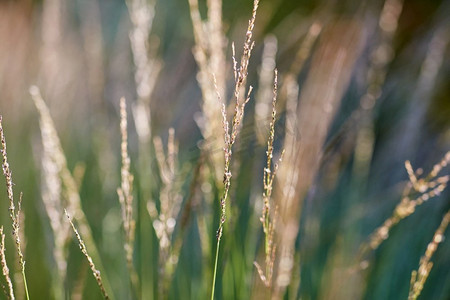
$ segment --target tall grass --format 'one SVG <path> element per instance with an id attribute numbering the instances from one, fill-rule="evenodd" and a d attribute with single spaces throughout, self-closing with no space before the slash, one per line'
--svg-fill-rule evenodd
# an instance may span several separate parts
<path id="1" fill-rule="evenodd" d="M 430 261 L 438 246 L 443 240 L 443 235 L 450 221 L 450 212 L 447 212 L 442 219 L 441 223 L 435 233 L 431 241 L 428 245 L 425 254 L 421 257 L 419 266 L 418 270 L 412 271 L 410 289 L 408 297 L 409 300 L 411 299 L 415 300 L 419 297 L 433 265 Z"/>
<path id="2" fill-rule="evenodd" d="M 4 287 L 4 291 L 6 296 L 10 299 L 15 299 L 15 297 L 11 277 L 10 279 L 9 269 L 7 265 L 7 263 L 5 253 L 5 236 L 3 232 L 3 226 L 1 226 L 0 229 L 1 242 L 0 247 L 1 264 L 2 268 L 2 273 L 5 278 L 7 284 L 7 288 Z"/>
<path id="3" fill-rule="evenodd" d="M 88 253 L 86 246 L 78 231 L 72 221 L 69 215 L 66 210 L 64 212 L 73 230 L 78 241 L 79 245 L 81 251 L 88 261 L 89 265 L 90 268 L 92 272 L 104 298 L 105 299 L 109 299 L 109 297 L 104 287 L 100 272 L 96 267 L 92 259 Z"/>
<path id="4" fill-rule="evenodd" d="M 362 299 L 448 299 L 448 244 L 445 238 L 448 222 L 449 143 L 445 75 L 448 70 L 448 15 L 448 4 L 432 5 L 428 13 L 419 13 L 415 3 L 396 0 L 360 5 L 313 1 L 308 5 L 279 0 L 269 1 L 174 0 L 170 1 L 127 0 L 119 6 L 99 0 L 86 3 L 58 0 L 24 4 L 0 4 L 0 39 L 13 45 L 19 32 L 28 37 L 26 47 L 0 47 L 0 97 L 1 110 L 0 125 L 2 164 L 7 201 L 0 202 L 0 254 L 3 294 L 8 299 Z M 8 11 L 15 16 L 33 16 L 29 23 L 9 17 Z M 24 190 L 24 197 L 15 198 L 14 190 Z M 9 236 L 5 222 L 13 224 Z"/>
<path id="5" fill-rule="evenodd" d="M 0 136 L 2 160 L 2 164 L 3 174 L 5 178 L 8 198 L 9 200 L 9 213 L 12 223 L 12 235 L 13 235 L 21 269 L 26 298 L 29 299 L 28 287 L 26 277 L 24 255 L 22 251 L 20 232 L 20 227 L 21 223 L 20 220 L 22 200 L 22 195 L 21 193 L 16 207 L 16 203 L 14 197 L 13 187 L 12 174 L 8 161 L 6 145 L 6 141 L 3 128 L 2 120 L 2 116 L 0 116 Z M 9 278 L 4 255 L 4 249 L 5 245 L 2 229 L 2 263 L 4 270 L 4 275 L 6 278 L 10 290 L 10 294 L 14 299 L 13 295 L 12 286 Z"/>
<path id="6" fill-rule="evenodd" d="M 244 116 L 245 105 L 249 102 L 252 89 L 251 85 L 248 90 L 247 97 L 243 99 L 242 93 L 245 91 L 245 87 L 248 71 L 248 67 L 254 44 L 252 40 L 253 33 L 259 1 L 255 0 L 253 4 L 253 12 L 247 30 L 243 53 L 238 67 L 235 57 L 234 43 L 233 46 L 233 65 L 235 85 L 233 97 L 235 101 L 235 105 L 234 114 L 232 119 L 231 128 L 227 119 L 226 107 L 225 103 L 222 103 L 222 123 L 225 134 L 224 137 L 224 146 L 225 165 L 223 179 L 224 186 L 223 193 L 220 200 L 220 218 L 219 227 L 216 234 L 217 241 L 212 284 L 211 298 L 214 300 L 218 261 L 219 257 L 220 243 L 223 233 L 223 228 L 226 220 L 227 208 L 227 204 L 231 183 L 231 164 L 233 148 L 239 133 Z M 223 101 L 215 81 L 215 85 L 219 101 Z"/>

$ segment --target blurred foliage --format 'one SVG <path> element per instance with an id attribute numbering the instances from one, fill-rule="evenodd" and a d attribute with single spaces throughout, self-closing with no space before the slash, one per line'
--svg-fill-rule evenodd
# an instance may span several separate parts
<path id="1" fill-rule="evenodd" d="M 450 35 L 448 1 L 405 0 L 394 45 L 395 58 L 388 70 L 380 101 L 374 109 L 375 146 L 368 177 L 363 183 L 352 171 L 354 164 L 353 152 L 339 167 L 336 184 L 330 187 L 326 183 L 326 174 L 319 173 L 302 209 L 301 227 L 296 246 L 301 255 L 293 275 L 301 277 L 298 288 L 289 289 L 285 299 L 332 299 L 333 273 L 334 260 L 348 261 L 360 243 L 393 212 L 408 176 L 402 164 L 407 158 L 415 166 L 429 170 L 450 148 L 450 55 L 448 46 L 433 89 L 422 100 L 425 112 L 414 132 L 406 132 L 405 120 L 414 120 L 418 113 L 410 107 L 415 94 L 421 66 L 435 29 L 442 25 Z M 120 185 L 120 145 L 118 99 L 124 95 L 131 103 L 135 97 L 134 70 L 128 36 L 130 23 L 125 2 L 120 0 L 62 0 L 61 47 L 55 50 L 64 61 L 44 95 L 49 104 L 71 171 L 81 162 L 86 168 L 80 189 L 82 204 L 102 256 L 103 262 L 116 299 L 131 299 L 123 249 L 120 208 L 115 189 Z M 31 299 L 53 299 L 50 287 L 52 269 L 51 230 L 41 198 L 41 172 L 40 157 L 42 150 L 37 115 L 28 92 L 29 85 L 42 82 L 41 58 L 43 1 L 1 1 L 0 6 L 0 111 L 3 118 L 16 194 L 24 192 L 26 269 Z M 152 126 L 155 134 L 167 139 L 167 129 L 173 125 L 180 144 L 180 159 L 183 202 L 190 196 L 190 185 L 199 155 L 200 133 L 193 119 L 200 110 L 199 102 L 201 94 L 196 81 L 196 65 L 192 56 L 193 36 L 187 0 L 158 0 L 151 40 L 159 45 L 157 52 L 164 64 L 152 98 Z M 252 99 L 243 128 L 251 134 L 235 153 L 241 162 L 239 174 L 234 177 L 230 209 L 218 274 L 217 299 L 246 299 L 250 297 L 252 284 L 256 279 L 253 262 L 264 242 L 255 203 L 261 199 L 265 148 L 257 143 L 252 131 L 254 104 Z M 366 86 L 361 76 L 367 69 L 367 56 L 376 41 L 374 30 L 383 1 L 332 1 L 262 0 L 256 28 L 256 49 L 250 65 L 249 81 L 256 84 L 264 35 L 274 33 L 279 41 L 278 63 L 281 75 L 289 68 L 308 23 L 325 7 L 332 18 L 348 17 L 360 10 L 364 11 L 367 45 L 354 71 L 352 82 L 345 96 L 329 137 L 329 141 L 357 106 Z M 389 238 L 376 251 L 365 281 L 364 299 L 407 299 L 411 273 L 415 269 L 443 215 L 450 207 L 450 192 L 446 192 L 418 208 L 416 212 L 393 228 Z M 212 266 L 211 249 L 202 249 L 198 222 L 204 214 L 214 219 L 208 233 L 214 245 L 218 216 L 220 191 L 212 183 L 212 208 L 203 201 L 190 214 L 181 252 L 169 295 L 169 299 L 205 299 L 209 291 Z M 154 199 L 158 199 L 160 183 L 155 162 L 147 166 L 150 177 L 141 177 L 138 143 L 134 123 L 130 122 L 129 141 L 138 211 L 135 263 L 144 282 L 143 290 L 150 300 L 156 296 L 158 244 L 143 197 L 143 186 L 149 189 Z M 450 243 L 446 239 L 433 257 L 434 265 L 421 296 L 422 299 L 450 299 Z M 66 291 L 73 292 L 80 277 L 86 279 L 82 299 L 100 299 L 98 288 L 75 242 L 69 249 L 68 276 L 65 283 Z M 225 0 L 223 6 L 227 37 L 240 46 L 253 1 Z M 90 73 L 86 41 L 90 22 L 100 25 L 101 34 L 100 73 Z M 0 223 L 11 231 L 4 185 L 0 184 Z M 6 256 L 11 270 L 17 270 L 13 241 L 8 234 Z M 98 93 L 89 89 L 90 76 L 101 76 L 102 85 Z M 398 142 L 406 135 L 414 135 L 414 143 L 402 145 Z M 87 14 L 91 1 L 98 5 L 98 15 Z M 298 77 L 301 89 L 310 62 Z M 62 83 L 60 92 L 51 93 L 59 78 Z M 355 283 L 348 282 L 339 288 L 345 289 Z M 17 296 L 21 287 L 15 284 Z"/>

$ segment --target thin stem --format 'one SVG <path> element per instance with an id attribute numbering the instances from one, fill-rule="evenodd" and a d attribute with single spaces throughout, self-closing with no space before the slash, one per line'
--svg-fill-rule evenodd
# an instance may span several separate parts
<path id="1" fill-rule="evenodd" d="M 1 148 L 0 152 L 2 156 L 2 164 L 3 174 L 5 178 L 6 182 L 6 186 L 8 198 L 10 203 L 9 209 L 10 215 L 12 222 L 13 235 L 15 242 L 20 263 L 27 299 L 29 300 L 29 296 L 28 291 L 25 273 L 25 262 L 23 253 L 21 247 L 19 232 L 20 230 L 20 220 L 22 197 L 22 192 L 19 198 L 17 210 L 16 209 L 14 198 L 13 189 L 12 173 L 8 162 L 7 153 L 6 141 L 3 128 L 2 121 L 2 117 L 0 114 L 0 138 Z"/>
<path id="2" fill-rule="evenodd" d="M 223 194 L 220 200 L 220 205 L 221 211 L 219 225 L 217 232 L 217 244 L 213 277 L 211 299 L 214 299 L 215 286 L 219 251 L 220 247 L 220 241 L 223 234 L 223 230 L 226 219 L 226 205 L 231 184 L 231 170 L 232 148 L 237 138 L 244 115 L 244 108 L 250 99 L 250 95 L 252 91 L 252 87 L 250 85 L 246 98 L 241 100 L 241 89 L 245 87 L 245 83 L 247 78 L 248 66 L 252 50 L 254 46 L 252 39 L 253 32 L 259 0 L 254 0 L 253 12 L 248 27 L 244 44 L 244 49 L 239 68 L 237 67 L 237 63 L 235 57 L 234 44 L 232 48 L 233 67 L 235 78 L 235 89 L 234 93 L 235 103 L 235 108 L 230 129 L 227 116 L 225 104 L 221 99 L 220 91 L 217 85 L 216 79 L 213 73 L 214 85 L 219 103 L 221 103 L 222 124 L 224 131 L 224 157 L 225 165 L 223 179 L 224 187 Z"/>
<path id="3" fill-rule="evenodd" d="M 212 285 L 211 300 L 214 300 L 215 288 L 216 278 L 217 270 L 218 260 L 220 244 L 220 238 L 218 238 L 217 241 L 216 251 L 215 260 L 214 268 L 213 279 Z"/>
<path id="4" fill-rule="evenodd" d="M 25 291 L 26 295 L 26 299 L 28 300 L 30 299 L 28 290 L 26 277 L 25 272 L 25 271 L 22 267 L 22 275 L 24 282 Z"/>

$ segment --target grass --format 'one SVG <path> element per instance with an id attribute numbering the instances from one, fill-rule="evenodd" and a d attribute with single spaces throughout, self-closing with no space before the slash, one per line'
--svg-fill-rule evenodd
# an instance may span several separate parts
<path id="1" fill-rule="evenodd" d="M 12 235 L 13 235 L 21 268 L 21 272 L 25 291 L 26 299 L 29 299 L 28 287 L 26 278 L 25 269 L 25 264 L 24 255 L 22 251 L 21 241 L 20 234 L 20 221 L 22 198 L 22 193 L 17 204 L 17 210 L 16 207 L 16 203 L 14 199 L 12 175 L 9 165 L 7 156 L 6 141 L 3 128 L 2 120 L 2 116 L 0 116 L 0 136 L 1 144 L 2 164 L 3 174 L 5 178 L 6 182 L 7 193 L 9 201 L 9 212 L 12 223 Z M 4 252 L 5 243 L 4 242 L 3 227 L 2 229 L 2 263 L 4 259 L 3 267 L 5 268 L 3 273 L 6 278 L 10 292 L 10 296 L 14 298 L 13 294 L 11 281 L 8 274 L 5 257 Z"/>
<path id="2" fill-rule="evenodd" d="M 297 3 L 292 11 L 285 11 L 289 1 L 267 1 L 223 2 L 219 0 L 150 1 L 128 0 L 119 8 L 95 0 L 88 6 L 78 3 L 61 10 L 49 2 L 42 6 L 42 21 L 37 4 L 1 6 L 5 10 L 33 12 L 41 30 L 28 35 L 44 42 L 29 45 L 41 55 L 28 57 L 39 70 L 19 69 L 25 91 L 32 84 L 17 111 L 1 102 L 0 128 L 2 163 L 7 201 L 0 205 L 0 252 L 3 295 L 8 299 L 431 299 L 448 299 L 448 244 L 445 239 L 449 219 L 448 190 L 450 154 L 447 124 L 434 125 L 447 108 L 434 98 L 447 93 L 445 83 L 448 43 L 448 18 L 438 13 L 448 7 L 443 4 L 421 21 L 422 27 L 414 29 L 406 18 L 418 9 L 399 0 L 388 0 L 378 7 L 312 3 L 309 8 Z M 110 27 L 108 14 L 117 8 L 124 21 Z M 25 196 L 16 200 L 17 190 L 23 190 Z M 25 31 L 26 25 L 6 27 Z M 12 235 L 7 234 L 7 222 L 12 224 Z M 0 56 L 0 73 L 6 65 Z M 16 58 L 27 48 L 17 48 Z M 15 24 L 7 16 L 0 21 Z M 65 35 L 51 29 L 56 25 Z"/>

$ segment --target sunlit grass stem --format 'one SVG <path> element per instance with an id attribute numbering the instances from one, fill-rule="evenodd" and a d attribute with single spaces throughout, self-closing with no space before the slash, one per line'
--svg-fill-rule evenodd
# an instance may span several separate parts
<path id="1" fill-rule="evenodd" d="M 218 260 L 221 239 L 223 234 L 223 228 L 226 218 L 226 205 L 231 184 L 231 167 L 232 149 L 240 130 L 241 125 L 244 115 L 244 109 L 249 100 L 253 88 L 250 85 L 246 98 L 242 100 L 243 96 L 241 92 L 245 87 L 248 71 L 249 62 L 254 45 L 252 40 L 257 10 L 259 4 L 259 0 L 254 0 L 252 15 L 247 29 L 245 42 L 239 68 L 235 56 L 235 49 L 233 44 L 233 66 L 235 83 L 234 96 L 235 106 L 231 129 L 227 120 L 226 105 L 221 99 L 220 91 L 214 78 L 214 84 L 218 99 L 221 103 L 222 123 L 224 131 L 224 141 L 225 145 L 224 150 L 225 164 L 223 180 L 224 184 L 224 190 L 220 202 L 221 212 L 218 231 L 217 229 L 217 242 L 212 286 L 211 299 L 214 299 Z"/>
<path id="2" fill-rule="evenodd" d="M 2 164 L 3 174 L 5 178 L 8 197 L 10 204 L 9 208 L 10 216 L 12 223 L 13 231 L 13 235 L 15 242 L 19 259 L 26 297 L 27 300 L 31 299 L 29 298 L 28 288 L 25 271 L 25 262 L 23 253 L 21 248 L 20 233 L 19 235 L 20 227 L 20 218 L 21 210 L 22 194 L 20 194 L 17 210 L 16 210 L 14 198 L 13 189 L 12 173 L 10 169 L 7 157 L 6 141 L 3 128 L 2 121 L 2 117 L 0 114 L 0 134 L 1 144 Z"/>

